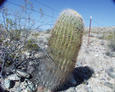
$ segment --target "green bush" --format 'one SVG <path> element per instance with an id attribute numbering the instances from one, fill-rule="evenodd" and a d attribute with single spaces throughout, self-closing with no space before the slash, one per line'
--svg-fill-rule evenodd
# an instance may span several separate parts
<path id="1" fill-rule="evenodd" d="M 39 35 L 39 33 L 35 33 L 31 35 L 35 37 L 37 38 Z"/>
<path id="2" fill-rule="evenodd" d="M 114 37 L 115 36 L 111 33 L 109 34 L 106 36 L 105 35 L 105 40 L 112 40 Z"/>
<path id="3" fill-rule="evenodd" d="M 33 39 L 28 40 L 25 44 L 25 46 L 24 46 L 26 50 L 35 50 L 36 51 L 40 48 L 38 46 Z"/>
<path id="4" fill-rule="evenodd" d="M 0 44 L 2 44 L 3 40 L 1 38 L 0 40 Z"/>
<path id="5" fill-rule="evenodd" d="M 16 40 L 16 41 L 20 40 L 21 34 L 21 30 L 14 30 L 10 31 L 10 40 Z"/>
<path id="6" fill-rule="evenodd" d="M 112 40 L 111 38 L 109 46 L 112 51 L 115 51 L 115 31 L 113 31 L 112 36 Z"/>

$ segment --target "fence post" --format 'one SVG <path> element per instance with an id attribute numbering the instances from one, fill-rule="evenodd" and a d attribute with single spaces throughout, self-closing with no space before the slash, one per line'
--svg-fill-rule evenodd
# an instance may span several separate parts
<path id="1" fill-rule="evenodd" d="M 90 43 L 89 41 L 90 39 L 90 35 L 91 29 L 92 17 L 91 15 L 90 17 L 90 21 L 89 26 L 88 37 L 88 41 L 87 45 L 91 44 Z"/>

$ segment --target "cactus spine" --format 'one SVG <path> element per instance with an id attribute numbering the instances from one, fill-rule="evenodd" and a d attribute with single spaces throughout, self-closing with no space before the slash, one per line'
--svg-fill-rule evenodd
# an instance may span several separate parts
<path id="1" fill-rule="evenodd" d="M 45 64 L 44 70 L 46 71 L 46 73 L 44 72 L 42 73 L 41 78 L 39 77 L 42 84 L 43 85 L 48 88 L 52 90 L 56 89 L 59 85 L 63 84 L 63 82 L 67 80 L 69 75 L 71 74 L 74 68 L 76 61 L 77 55 L 78 57 L 78 52 L 79 52 L 82 41 L 82 37 L 84 28 L 84 26 L 82 18 L 76 11 L 69 9 L 67 9 L 62 12 L 52 30 L 50 39 L 49 39 L 47 51 L 49 56 L 53 59 L 53 62 L 49 61 L 45 61 L 48 63 L 41 63 Z M 41 68 L 43 68 L 42 66 Z M 42 69 L 41 71 L 43 71 Z"/>

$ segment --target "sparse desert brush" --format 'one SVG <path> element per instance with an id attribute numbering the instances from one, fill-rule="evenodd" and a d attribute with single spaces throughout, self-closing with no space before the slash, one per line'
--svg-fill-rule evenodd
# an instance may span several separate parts
<path id="1" fill-rule="evenodd" d="M 21 30 L 12 30 L 10 33 L 10 40 L 16 40 L 16 41 L 20 40 L 21 34 Z"/>
<path id="2" fill-rule="evenodd" d="M 32 36 L 34 36 L 36 38 L 40 35 L 37 31 L 36 33 L 33 33 Z"/>
<path id="3" fill-rule="evenodd" d="M 112 40 L 114 35 L 112 33 L 106 36 L 105 37 L 106 40 Z"/>
<path id="4" fill-rule="evenodd" d="M 97 37 L 102 40 L 107 40 L 108 41 L 112 40 L 114 35 L 113 36 L 113 32 L 101 32 L 103 33 L 98 33 Z"/>
<path id="5" fill-rule="evenodd" d="M 1 38 L 0 40 L 0 44 L 2 44 L 3 40 Z"/>
<path id="6" fill-rule="evenodd" d="M 36 44 L 35 40 L 31 39 L 29 39 L 25 44 L 25 46 L 24 46 L 26 50 L 35 50 L 35 51 L 39 49 L 38 45 Z"/>
<path id="7" fill-rule="evenodd" d="M 115 29 L 112 34 L 112 39 L 110 40 L 109 47 L 112 51 L 115 51 Z"/>

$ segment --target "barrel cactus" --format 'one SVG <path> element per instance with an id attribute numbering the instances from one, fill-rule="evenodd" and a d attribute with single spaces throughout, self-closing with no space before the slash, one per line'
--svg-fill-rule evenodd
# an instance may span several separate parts
<path id="1" fill-rule="evenodd" d="M 75 67 L 76 59 L 78 55 L 82 41 L 83 32 L 84 28 L 84 24 L 82 18 L 76 11 L 69 9 L 67 9 L 62 12 L 59 17 L 51 32 L 51 36 L 48 42 L 48 44 L 47 53 L 50 59 L 46 59 L 46 61 L 43 60 L 40 65 L 38 70 L 41 72 L 37 73 L 40 75 L 41 73 L 41 76 L 39 76 L 39 81 L 41 85 L 49 89 L 53 90 L 57 89 L 61 84 L 62 86 L 64 82 L 68 79 L 74 68 Z"/>

